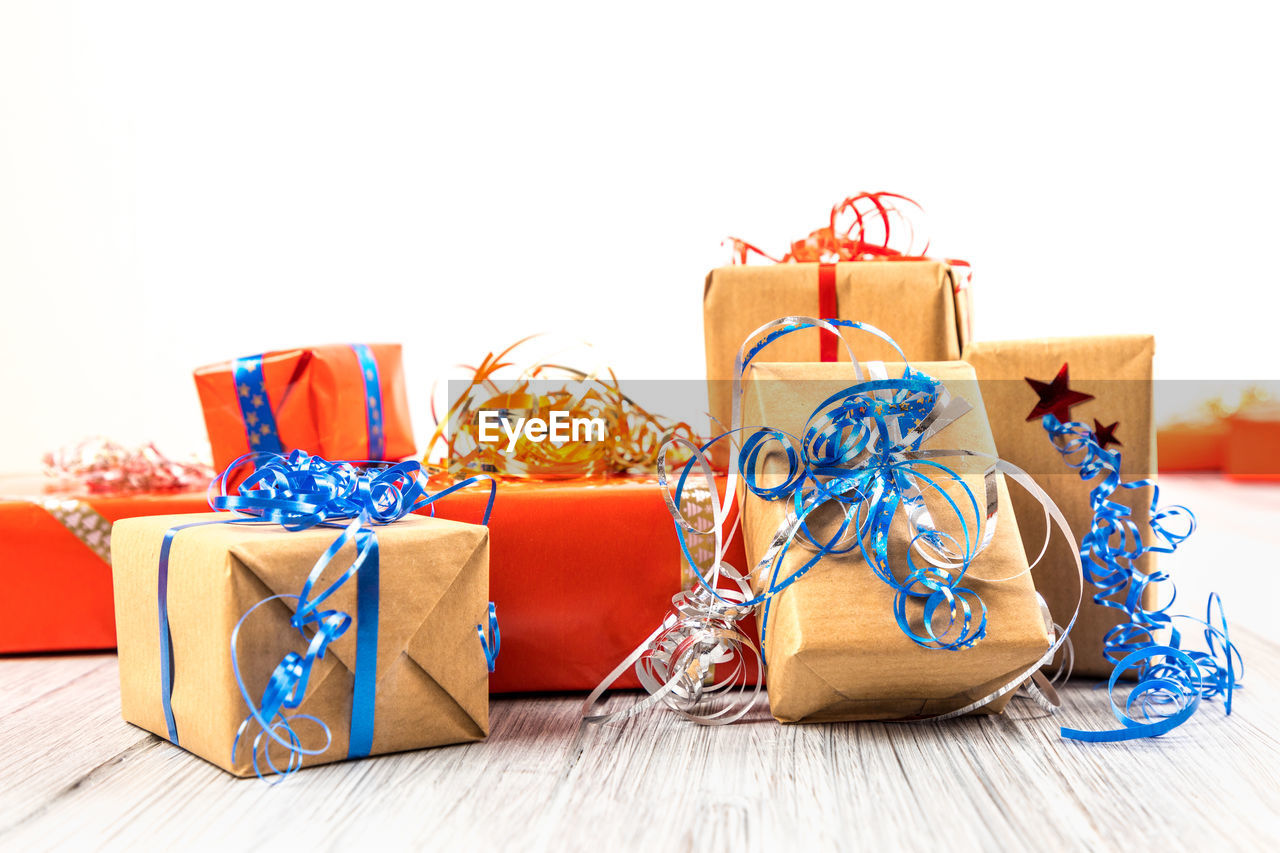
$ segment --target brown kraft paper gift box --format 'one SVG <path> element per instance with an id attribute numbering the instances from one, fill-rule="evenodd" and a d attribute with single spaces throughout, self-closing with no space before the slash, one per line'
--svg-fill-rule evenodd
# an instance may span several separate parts
<path id="1" fill-rule="evenodd" d="M 991 693 L 1030 668 L 1047 653 L 1051 643 L 1027 565 L 1003 476 L 997 476 L 1000 515 L 992 543 L 974 560 L 961 585 L 974 590 L 988 606 L 988 631 L 972 648 L 952 651 L 920 647 L 903 633 L 893 615 L 894 591 L 875 575 L 860 553 L 826 558 L 773 600 L 764 639 L 771 712 L 781 722 L 889 719 L 936 715 L 956 710 Z M 802 435 L 807 418 L 820 402 L 857 381 L 851 364 L 762 363 L 749 370 L 744 399 L 745 420 Z M 926 448 L 961 448 L 994 455 L 995 449 L 972 368 L 960 362 L 912 365 L 946 384 L 951 393 L 970 402 L 974 408 L 922 445 Z M 742 505 L 748 560 L 758 560 L 784 521 L 789 503 L 761 500 L 747 492 Z M 958 472 L 981 502 L 982 474 L 991 461 L 950 457 L 938 461 Z M 891 531 L 889 554 L 900 577 L 905 570 L 906 526 L 900 512 Z M 779 578 L 787 577 L 813 555 L 797 545 L 786 556 Z M 983 713 L 1000 713 L 1012 692 L 979 709 Z M 889 377 L 901 376 L 901 364 L 887 364 Z M 961 490 L 953 486 L 947 493 L 958 499 Z"/>
<path id="2" fill-rule="evenodd" d="M 837 318 L 858 320 L 881 329 L 898 342 L 909 362 L 957 360 L 970 334 L 972 309 L 964 275 L 942 260 L 919 260 L 842 262 L 834 265 Z M 705 347 L 711 414 L 728 430 L 730 421 L 730 388 L 736 357 L 743 341 L 759 327 L 782 316 L 797 315 L 831 320 L 820 313 L 819 267 L 824 265 L 813 263 L 785 263 L 773 265 L 734 265 L 715 269 L 708 274 L 704 294 Z M 770 359 L 780 362 L 820 362 L 820 332 L 788 335 L 770 346 Z M 868 336 L 858 342 L 859 357 L 882 360 L 900 360 L 890 346 Z M 837 360 L 848 361 L 843 347 L 839 347 Z"/>
<path id="3" fill-rule="evenodd" d="M 1024 378 L 1048 382 L 1056 376 L 1064 363 L 1069 364 L 1069 388 L 1095 397 L 1071 408 L 1071 419 L 1092 425 L 1095 416 L 1104 426 L 1119 422 L 1115 435 L 1121 442 L 1121 478 L 1126 481 L 1156 477 L 1156 455 L 1152 403 L 1152 363 L 1155 340 L 1146 334 L 1005 341 L 975 342 L 966 349 L 964 359 L 973 365 L 980 380 L 995 441 L 1001 457 L 1029 472 L 1061 508 L 1078 542 L 1090 528 L 1093 514 L 1089 494 L 1099 480 L 1083 481 L 1052 444 L 1039 419 L 1025 420 L 1040 398 Z M 1091 596 L 1097 589 L 1086 583 L 1079 615 L 1070 637 L 1075 653 L 1074 673 L 1091 677 L 1109 677 L 1115 666 L 1103 657 L 1103 637 L 1112 627 L 1126 620 L 1122 610 L 1097 606 Z M 1056 538 L 1032 572 L 1057 624 L 1066 625 L 1080 599 L 1078 571 L 1065 543 Z M 1014 505 L 1029 556 L 1038 555 L 1043 539 L 1043 513 L 1027 495 L 1014 493 Z M 1112 498 L 1129 506 L 1138 529 L 1144 529 L 1150 518 L 1150 489 L 1118 490 Z M 1155 554 L 1145 554 L 1136 565 L 1147 574 L 1155 570 Z M 1154 604 L 1157 588 L 1148 585 L 1143 596 L 1146 607 Z"/>
<path id="4" fill-rule="evenodd" d="M 475 626 L 488 622 L 488 530 L 481 526 L 416 516 L 376 528 L 380 555 L 377 687 L 372 755 L 483 739 L 488 733 L 488 668 Z M 171 548 L 168 599 L 174 658 L 172 704 L 180 746 L 239 776 L 253 775 L 251 735 L 241 740 L 233 761 L 232 746 L 238 728 L 249 712 L 233 676 L 229 638 L 245 611 L 272 594 L 297 595 L 315 562 L 341 531 L 321 526 L 294 533 L 272 524 L 211 524 L 178 531 Z M 123 719 L 168 739 L 162 703 L 157 593 L 158 561 L 164 532 L 177 525 L 232 517 L 222 513 L 124 519 L 114 525 L 112 543 Z M 292 712 L 314 715 L 328 726 L 334 739 L 324 754 L 303 756 L 303 768 L 347 759 L 357 627 L 354 623 L 314 665 L 303 704 Z M 239 665 L 251 695 L 258 701 L 273 669 L 288 651 L 305 652 L 305 641 L 289 621 L 297 602 L 292 597 L 267 603 L 245 621 L 238 638 Z M 321 605 L 356 616 L 356 580 L 354 576 Z M 355 546 L 347 544 L 324 573 L 319 584 L 331 584 L 352 561 Z M 296 727 L 304 748 L 317 749 L 325 742 L 316 724 L 301 720 Z M 284 750 L 273 744 L 271 754 L 282 767 Z"/>

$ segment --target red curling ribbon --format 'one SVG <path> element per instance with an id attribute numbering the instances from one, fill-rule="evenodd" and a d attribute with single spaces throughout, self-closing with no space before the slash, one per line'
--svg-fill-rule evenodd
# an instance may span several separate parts
<path id="1" fill-rule="evenodd" d="M 752 253 L 775 263 L 877 260 L 918 260 L 925 257 L 929 248 L 929 240 L 922 232 L 923 209 L 917 202 L 903 195 L 885 192 L 863 192 L 847 198 L 832 208 L 826 225 L 813 231 L 804 238 L 792 242 L 789 251 L 781 257 L 774 257 L 751 244 L 736 238 L 730 238 L 736 263 L 745 263 Z"/>
<path id="2" fill-rule="evenodd" d="M 819 317 L 833 319 L 839 317 L 837 302 L 836 283 L 836 265 L 829 263 L 821 263 L 818 268 L 819 310 Z M 837 360 L 838 349 L 840 345 L 840 337 L 833 332 L 824 329 L 821 333 L 820 346 L 820 361 L 825 362 L 833 362 Z"/>
<path id="3" fill-rule="evenodd" d="M 786 254 L 776 257 L 741 239 L 729 237 L 733 253 L 733 264 L 746 264 L 753 255 L 774 263 L 818 263 L 819 318 L 835 319 L 839 317 L 835 285 L 835 264 L 841 262 L 880 261 L 919 261 L 927 258 L 930 244 L 925 228 L 923 208 L 910 197 L 890 192 L 862 192 L 845 199 L 832 207 L 826 224 L 801 239 L 792 241 Z M 838 337 L 823 329 L 820 334 L 820 360 L 824 362 L 836 361 L 840 346 Z M 966 287 L 971 276 L 969 264 L 963 260 L 945 259 L 955 269 L 954 288 L 957 293 Z"/>

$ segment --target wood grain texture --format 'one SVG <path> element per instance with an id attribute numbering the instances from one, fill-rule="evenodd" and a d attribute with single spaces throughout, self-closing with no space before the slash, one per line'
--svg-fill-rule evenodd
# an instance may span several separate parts
<path id="1" fill-rule="evenodd" d="M 777 725 L 762 708 L 745 723 L 710 730 L 666 714 L 649 714 L 627 724 L 590 728 L 575 750 L 580 697 L 503 698 L 494 700 L 490 741 L 308 769 L 278 787 L 238 779 L 117 718 L 115 657 L 109 655 L 0 660 L 0 848 L 20 850 L 89 843 L 121 848 L 211 844 L 233 849 L 288 842 L 326 849 L 384 838 L 387 847 L 573 849 L 616 846 L 700 850 L 766 850 L 795 845 L 859 849 L 1017 849 L 1033 844 L 1052 849 L 1097 849 L 1111 846 L 1266 849 L 1280 843 L 1280 647 L 1241 631 L 1249 677 L 1229 720 L 1217 704 L 1205 707 L 1188 724 L 1159 739 L 1120 744 L 1078 744 L 1059 739 L 1057 725 L 1109 726 L 1104 694 L 1083 682 L 1066 689 L 1064 712 L 1054 719 L 1018 699 L 1005 715 L 927 724 Z"/>
<path id="2" fill-rule="evenodd" d="M 0 850 L 95 846 L 118 849 L 212 846 L 230 850 L 289 844 L 295 849 L 367 848 L 404 849 L 567 849 L 772 850 L 781 848 L 966 850 L 1065 849 L 1280 849 L 1280 646 L 1241 625 L 1234 602 L 1258 621 L 1267 613 L 1248 592 L 1274 580 L 1250 575 L 1234 560 L 1220 565 L 1212 585 L 1223 591 L 1248 671 L 1230 719 L 1219 702 L 1205 705 L 1189 723 L 1162 738 L 1119 744 L 1082 744 L 1061 740 L 1057 727 L 1111 728 L 1105 693 L 1087 681 L 1065 689 L 1063 712 L 1051 718 L 1026 701 L 1015 700 L 1004 715 L 919 724 L 862 723 L 781 726 L 761 707 L 744 723 L 710 730 L 660 712 L 577 735 L 581 696 L 496 698 L 489 741 L 307 769 L 278 787 L 237 779 L 120 719 L 116 660 L 113 654 L 0 659 Z M 1194 502 L 1205 524 L 1199 560 L 1280 534 L 1231 511 L 1240 491 L 1197 487 Z M 1250 506 L 1275 501 L 1280 489 L 1248 492 Z"/>

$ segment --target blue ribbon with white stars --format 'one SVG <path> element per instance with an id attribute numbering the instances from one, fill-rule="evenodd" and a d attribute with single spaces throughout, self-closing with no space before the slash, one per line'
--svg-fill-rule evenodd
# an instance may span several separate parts
<path id="1" fill-rule="evenodd" d="M 272 407 L 265 386 L 262 364 L 262 354 L 235 359 L 232 364 L 234 382 L 250 452 L 284 453 L 284 448 L 280 441 Z"/>
<path id="2" fill-rule="evenodd" d="M 496 481 L 484 475 L 467 478 L 433 494 L 427 491 L 425 475 L 417 461 L 386 464 L 331 462 L 296 449 L 286 457 L 275 453 L 250 453 L 239 458 L 210 484 L 210 507 L 236 513 L 241 517 L 179 525 L 166 531 L 160 554 L 157 586 L 160 636 L 161 699 L 170 741 L 180 743 L 171 701 L 175 671 L 167 596 L 172 543 L 179 532 L 190 527 L 229 523 L 273 523 L 293 532 L 324 526 L 341 531 L 314 566 L 298 595 L 270 595 L 243 613 L 230 638 L 233 674 L 250 712 L 240 726 L 232 746 L 233 758 L 241 740 L 256 725 L 251 754 L 255 771 L 262 778 L 261 758 L 281 779 L 301 767 L 304 756 L 323 754 L 333 740 L 328 725 L 313 716 L 288 712 L 302 704 L 313 665 L 354 624 L 356 628 L 356 652 L 348 758 L 370 755 L 374 734 L 379 612 L 379 553 L 376 528 L 428 506 L 458 490 L 475 485 L 487 485 L 490 493 L 481 524 L 487 524 L 496 494 Z M 255 699 L 244 682 L 238 663 L 237 642 L 241 626 L 260 606 L 278 599 L 294 599 L 298 603 L 290 622 L 307 644 L 305 653 L 289 652 L 274 669 L 260 698 Z M 495 607 L 490 603 L 487 614 L 488 642 L 484 625 L 476 626 L 487 667 L 492 673 L 500 644 Z M 321 591 L 315 586 L 329 564 L 347 543 L 355 544 L 357 556 L 337 580 Z M 321 608 L 322 603 L 353 576 L 357 585 L 356 617 L 339 610 Z M 317 748 L 304 747 L 294 725 L 303 719 L 319 726 L 325 743 Z M 289 760 L 278 767 L 268 748 L 273 742 L 285 750 Z M 227 487 L 246 471 L 247 475 L 232 494 Z"/>
<path id="3" fill-rule="evenodd" d="M 376 359 L 370 347 L 365 344 L 352 344 L 351 346 L 357 356 L 364 385 L 364 406 L 366 414 L 369 459 L 382 459 L 384 455 L 385 441 L 383 425 L 383 413 L 382 396 Z"/>

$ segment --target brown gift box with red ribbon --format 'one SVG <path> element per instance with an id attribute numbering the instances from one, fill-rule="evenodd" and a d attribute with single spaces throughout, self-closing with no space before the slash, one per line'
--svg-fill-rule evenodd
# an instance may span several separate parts
<path id="1" fill-rule="evenodd" d="M 970 338 L 972 312 L 966 270 L 943 260 L 922 259 L 862 260 L 830 264 L 808 263 L 781 263 L 774 265 L 734 265 L 713 270 L 707 277 L 703 303 L 707 370 L 711 413 L 726 430 L 730 425 L 731 384 L 737 351 L 752 332 L 779 317 L 791 315 L 860 321 L 884 331 L 902 347 L 902 357 L 878 340 L 859 341 L 859 358 L 871 361 L 956 361 Z M 789 335 L 770 346 L 770 361 L 789 362 L 848 361 L 848 356 L 829 331 Z"/>
<path id="2" fill-rule="evenodd" d="M 901 352 L 878 340 L 859 344 L 859 358 L 871 361 L 955 361 L 972 336 L 972 309 L 967 262 L 932 259 L 921 206 L 906 196 L 889 192 L 860 192 L 832 206 L 826 225 L 791 243 L 787 252 L 778 258 L 741 239 L 731 238 L 736 264 L 710 272 L 704 293 L 704 328 L 711 414 L 724 430 L 730 428 L 731 385 L 740 344 L 764 325 L 786 315 L 858 321 L 877 328 L 898 342 Z M 770 361 L 799 363 L 848 361 L 837 334 L 817 329 L 812 334 L 790 335 L 771 345 Z M 774 266 L 746 265 L 751 255 L 774 262 Z"/>
<path id="3" fill-rule="evenodd" d="M 1050 398 L 1057 387 L 1057 398 L 1070 404 L 1055 414 L 1094 426 L 1100 439 L 1121 452 L 1121 477 L 1126 482 L 1156 477 L 1156 450 L 1152 402 L 1152 366 L 1155 339 L 1145 334 L 976 342 L 967 347 L 963 358 L 975 367 L 999 456 L 1029 473 L 1059 506 L 1078 542 L 1089 530 L 1094 516 L 1089 494 L 1099 480 L 1082 481 L 1051 442 L 1039 415 L 1028 416 L 1051 404 L 1027 380 L 1036 380 Z M 1123 610 L 1099 605 L 1091 598 L 1099 589 L 1085 582 L 1079 617 L 1070 636 L 1075 650 L 1075 674 L 1093 677 L 1109 677 L 1114 667 L 1103 655 L 1103 640 L 1108 631 L 1128 618 Z M 1078 570 L 1066 544 L 1055 537 L 1033 573 L 1036 587 L 1044 597 L 1057 624 L 1066 625 L 1081 597 Z M 1013 505 L 1028 557 L 1033 560 L 1043 545 L 1045 522 L 1042 510 L 1024 491 L 1012 490 Z M 1126 503 L 1139 530 L 1147 528 L 1150 518 L 1151 489 L 1119 490 L 1110 499 Z M 1147 553 L 1134 563 L 1139 570 L 1149 574 L 1156 569 L 1155 554 Z M 1157 589 L 1149 584 L 1143 594 L 1144 607 L 1154 606 Z"/>

